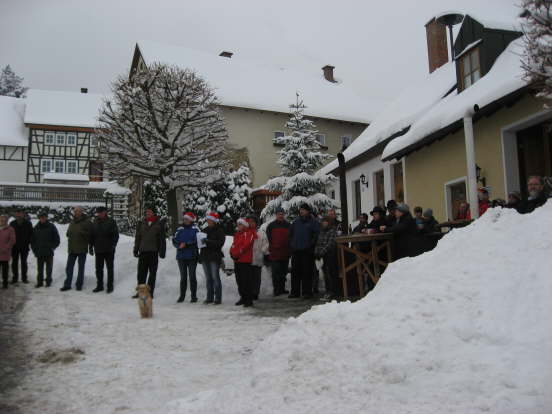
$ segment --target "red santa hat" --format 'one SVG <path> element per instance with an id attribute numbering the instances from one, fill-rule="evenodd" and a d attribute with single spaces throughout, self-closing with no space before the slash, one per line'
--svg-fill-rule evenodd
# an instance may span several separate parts
<path id="1" fill-rule="evenodd" d="M 220 221 L 220 217 L 218 213 L 214 212 L 209 212 L 206 216 L 206 220 L 210 220 L 216 223 L 217 223 Z"/>
<path id="2" fill-rule="evenodd" d="M 186 212 L 184 213 L 183 214 L 183 220 L 189 220 L 190 222 L 194 222 L 196 220 L 196 216 L 191 212 Z"/>
<path id="3" fill-rule="evenodd" d="M 240 224 L 246 227 L 249 227 L 249 222 L 246 220 L 248 219 L 240 218 L 237 220 L 237 224 L 240 225 Z"/>

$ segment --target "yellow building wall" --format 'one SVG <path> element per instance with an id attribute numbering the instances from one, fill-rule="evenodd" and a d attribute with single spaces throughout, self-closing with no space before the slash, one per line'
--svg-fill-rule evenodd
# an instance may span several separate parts
<path id="1" fill-rule="evenodd" d="M 288 114 L 222 106 L 222 110 L 229 133 L 229 141 L 237 148 L 247 148 L 250 164 L 252 171 L 252 184 L 254 188 L 266 183 L 269 178 L 280 175 L 280 168 L 277 163 L 278 157 L 277 152 L 283 147 L 273 145 L 274 131 L 290 132 L 283 127 L 289 119 Z M 368 125 L 356 123 L 315 118 L 311 118 L 314 122 L 319 133 L 326 135 L 327 152 L 335 156 L 341 150 L 341 136 L 350 135 L 354 141 Z"/>
<path id="2" fill-rule="evenodd" d="M 405 181 L 407 197 L 407 201 L 411 208 L 418 206 L 425 208 L 432 208 L 437 221 L 443 221 L 448 220 L 445 193 L 445 184 L 451 181 L 467 175 L 465 147 L 464 140 L 464 129 L 442 139 L 407 156 L 405 160 Z M 482 168 L 481 175 L 487 179 L 486 185 L 491 187 L 491 198 L 506 198 L 505 190 L 501 131 L 503 127 L 521 120 L 543 110 L 543 102 L 527 95 L 511 107 L 501 109 L 488 118 L 483 118 L 474 124 L 476 163 Z"/>

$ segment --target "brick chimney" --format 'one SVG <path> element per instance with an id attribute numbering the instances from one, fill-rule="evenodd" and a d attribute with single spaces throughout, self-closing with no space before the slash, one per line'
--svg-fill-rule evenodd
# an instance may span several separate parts
<path id="1" fill-rule="evenodd" d="M 81 88 L 80 91 L 81 93 L 86 94 L 88 92 L 88 88 Z"/>
<path id="2" fill-rule="evenodd" d="M 233 56 L 233 52 L 225 51 L 223 51 L 218 55 L 222 57 L 231 58 Z"/>
<path id="3" fill-rule="evenodd" d="M 330 82 L 334 83 L 338 82 L 334 79 L 334 71 L 335 67 L 330 65 L 327 65 L 322 68 L 324 76 L 325 79 Z"/>
<path id="4" fill-rule="evenodd" d="M 448 56 L 447 39 L 446 26 L 433 18 L 425 25 L 426 29 L 428 53 L 429 72 L 431 73 L 448 62 Z"/>

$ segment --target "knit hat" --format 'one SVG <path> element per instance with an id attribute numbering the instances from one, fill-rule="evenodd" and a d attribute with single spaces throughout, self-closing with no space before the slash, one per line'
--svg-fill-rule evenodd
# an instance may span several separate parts
<path id="1" fill-rule="evenodd" d="M 186 212 L 184 213 L 183 214 L 183 220 L 189 220 L 190 222 L 194 222 L 196 220 L 196 216 L 191 212 Z"/>
<path id="2" fill-rule="evenodd" d="M 378 206 L 375 206 L 370 213 L 370 215 L 374 216 L 374 213 L 380 213 L 382 216 L 385 215 L 385 211 L 382 207 Z"/>
<path id="3" fill-rule="evenodd" d="M 220 217 L 218 213 L 214 212 L 210 212 L 205 216 L 206 220 L 209 220 L 215 222 L 215 223 L 219 223 L 220 219 Z"/>
<path id="4" fill-rule="evenodd" d="M 401 203 L 396 206 L 396 208 L 397 210 L 403 213 L 409 213 L 410 211 L 409 207 L 408 205 L 404 203 Z"/>
<path id="5" fill-rule="evenodd" d="M 285 213 L 285 211 L 282 207 L 278 207 L 275 211 L 276 214 L 281 213 Z"/>
<path id="6" fill-rule="evenodd" d="M 237 221 L 238 226 L 239 225 L 242 225 L 246 227 L 249 227 L 249 224 L 247 220 L 243 218 L 239 218 Z"/>
<path id="7" fill-rule="evenodd" d="M 433 216 L 433 210 L 430 208 L 426 209 L 423 213 L 423 216 L 427 218 L 429 218 Z"/>
<path id="8" fill-rule="evenodd" d="M 305 203 L 302 203 L 299 208 L 302 209 L 304 209 L 310 212 L 312 211 L 312 210 L 309 204 Z"/>
<path id="9" fill-rule="evenodd" d="M 386 206 L 388 211 L 389 211 L 393 210 L 397 208 L 397 204 L 395 200 L 389 200 Z"/>

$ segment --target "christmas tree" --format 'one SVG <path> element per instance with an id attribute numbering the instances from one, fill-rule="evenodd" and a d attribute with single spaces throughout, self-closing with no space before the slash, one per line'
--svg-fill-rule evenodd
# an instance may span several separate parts
<path id="1" fill-rule="evenodd" d="M 275 144 L 283 145 L 282 149 L 278 151 L 279 157 L 278 163 L 281 167 L 282 176 L 270 179 L 266 185 L 267 190 L 281 192 L 280 196 L 268 203 L 260 216 L 265 220 L 273 216 L 278 208 L 283 208 L 291 219 L 297 216 L 301 204 L 306 203 L 310 205 L 315 213 L 324 212 L 335 207 L 335 202 L 325 195 L 326 185 L 335 178 L 330 175 L 322 174 L 317 172 L 331 156 L 322 152 L 322 148 L 316 137 L 318 132 L 314 123 L 305 117 L 304 113 L 305 107 L 298 93 L 296 103 L 290 106 L 291 111 L 289 121 L 284 125 L 291 134 L 275 138 Z"/>
<path id="2" fill-rule="evenodd" d="M 23 78 L 16 75 L 11 68 L 9 64 L 0 71 L 0 95 L 5 96 L 9 96 L 18 98 L 25 97 L 25 93 L 29 88 L 22 86 Z"/>

